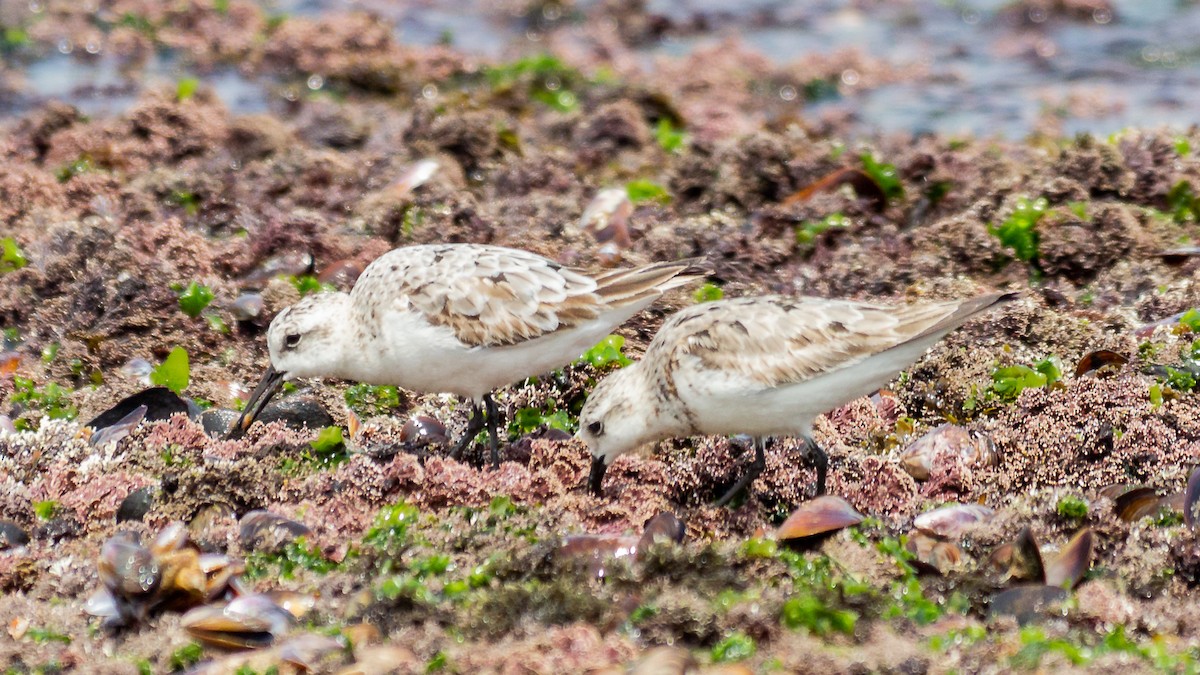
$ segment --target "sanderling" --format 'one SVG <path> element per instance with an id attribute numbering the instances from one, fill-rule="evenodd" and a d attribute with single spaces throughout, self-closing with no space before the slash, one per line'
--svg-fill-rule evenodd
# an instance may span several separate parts
<path id="1" fill-rule="evenodd" d="M 644 444 L 676 436 L 747 433 L 755 437 L 755 458 L 746 474 L 716 503 L 724 506 L 765 468 L 765 437 L 779 435 L 804 437 L 817 470 L 817 494 L 824 493 L 827 456 L 810 438 L 814 418 L 871 392 L 890 381 L 938 340 L 976 314 L 1016 296 L 1000 292 L 957 302 L 891 306 L 815 298 L 774 296 L 739 298 L 697 305 L 676 313 L 662 326 L 640 362 L 616 372 L 598 384 L 581 410 L 579 435 L 587 442 L 593 456 L 589 487 L 597 495 L 606 469 L 617 456 Z"/>
<path id="2" fill-rule="evenodd" d="M 498 463 L 497 409 L 490 392 L 521 379 L 550 371 L 572 360 L 667 291 L 697 278 L 685 273 L 698 262 L 698 258 L 587 274 L 526 251 L 487 245 L 449 244 L 401 247 L 379 257 L 364 270 L 350 293 L 321 293 L 308 296 L 276 315 L 267 333 L 270 365 L 229 434 L 237 437 L 251 424 L 282 382 L 298 377 L 333 377 L 380 385 L 389 383 L 412 391 L 453 393 L 471 399 L 472 413 L 466 432 L 451 454 L 457 458 L 485 425 L 481 404 L 485 409 L 493 463 Z"/>

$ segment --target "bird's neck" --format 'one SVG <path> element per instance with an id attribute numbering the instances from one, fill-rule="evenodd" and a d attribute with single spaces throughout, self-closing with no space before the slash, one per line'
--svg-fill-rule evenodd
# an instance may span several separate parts
<path id="1" fill-rule="evenodd" d="M 643 442 L 649 442 L 677 436 L 686 436 L 695 432 L 685 408 L 674 393 L 674 389 L 671 383 L 662 381 L 661 376 L 637 363 L 627 382 L 630 401 L 639 401 L 649 409 L 642 410 L 628 410 L 629 414 L 643 417 L 647 422 L 648 438 Z M 642 390 L 634 393 L 633 388 Z"/>

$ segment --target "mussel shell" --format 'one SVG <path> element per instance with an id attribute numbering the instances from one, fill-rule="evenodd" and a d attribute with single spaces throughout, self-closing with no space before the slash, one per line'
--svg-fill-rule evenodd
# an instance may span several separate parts
<path id="1" fill-rule="evenodd" d="M 146 410 L 142 417 L 143 422 L 158 422 L 158 420 L 168 419 L 176 414 L 188 412 L 187 402 L 169 389 L 165 387 L 152 387 L 122 399 L 114 406 L 92 418 L 90 423 L 83 425 L 98 430 L 119 423 L 140 407 L 145 406 Z"/>
<path id="2" fill-rule="evenodd" d="M 442 423 L 433 417 L 419 415 L 411 418 L 405 423 L 401 431 L 400 440 L 408 446 L 422 446 L 432 444 L 442 445 L 448 443 L 448 436 L 446 428 Z"/>
<path id="3" fill-rule="evenodd" d="M 352 261 L 345 260 L 336 262 L 324 268 L 318 276 L 320 282 L 329 284 L 343 290 L 348 290 L 353 286 L 363 271 L 360 265 Z"/>
<path id="4" fill-rule="evenodd" d="M 1044 565 L 1038 544 L 1029 527 L 1025 527 L 1019 533 L 1012 546 L 1012 556 L 1007 574 L 1008 579 L 1023 581 L 1043 582 L 1045 577 Z"/>
<path id="5" fill-rule="evenodd" d="M 287 633 L 295 623 L 295 618 L 286 610 L 278 606 L 267 597 L 259 594 L 251 594 L 236 598 L 222 605 L 205 605 L 188 611 L 181 619 L 181 625 L 191 636 L 208 644 L 232 649 L 247 648 L 259 648 L 271 645 L 277 639 Z"/>
<path id="6" fill-rule="evenodd" d="M 635 536 L 615 535 L 597 535 L 585 534 L 565 537 L 557 552 L 559 558 L 566 561 L 579 561 L 574 564 L 583 563 L 589 575 L 594 578 L 602 579 L 607 576 L 607 567 L 614 561 L 637 555 L 640 538 Z"/>
<path id="7" fill-rule="evenodd" d="M 913 524 L 917 529 L 931 536 L 945 538 L 957 537 L 970 528 L 984 523 L 991 519 L 995 513 L 994 509 L 978 504 L 949 504 L 922 514 L 914 519 Z"/>
<path id="8" fill-rule="evenodd" d="M 936 458 L 944 454 L 959 454 L 969 463 L 982 466 L 995 465 L 997 460 L 994 444 L 985 433 L 969 430 L 962 426 L 951 424 L 943 424 L 931 430 L 908 445 L 899 455 L 901 465 L 915 480 L 927 480 Z"/>
<path id="9" fill-rule="evenodd" d="M 613 535 L 583 534 L 565 537 L 557 552 L 560 558 L 585 557 L 591 556 L 620 558 L 635 554 L 641 538 L 624 535 Z"/>
<path id="10" fill-rule="evenodd" d="M 683 541 L 686 531 L 684 524 L 673 513 L 664 511 L 647 521 L 638 545 L 639 550 L 658 541 L 679 543 Z"/>
<path id="11" fill-rule="evenodd" d="M 0 520 L 0 550 L 12 548 L 17 548 L 26 545 L 30 540 L 28 534 L 22 529 L 14 523 Z"/>
<path id="12" fill-rule="evenodd" d="M 334 420 L 317 398 L 303 393 L 297 393 L 290 396 L 274 400 L 264 407 L 257 419 L 261 423 L 266 424 L 277 421 L 283 422 L 287 427 L 295 429 L 321 429 L 334 425 Z"/>
<path id="13" fill-rule="evenodd" d="M 180 521 L 173 521 L 161 530 L 157 536 L 151 549 L 156 553 L 160 554 L 181 549 L 190 544 L 188 532 L 186 525 Z"/>
<path id="14" fill-rule="evenodd" d="M 1069 597 L 1068 592 L 1061 587 L 1040 585 L 1019 586 L 1004 591 L 993 597 L 989 609 L 989 617 L 1014 616 L 1020 625 L 1024 625 L 1056 616 L 1058 610 Z"/>
<path id="15" fill-rule="evenodd" d="M 131 540 L 128 536 L 117 535 L 110 539 L 102 546 L 98 569 L 102 583 L 118 597 L 131 598 L 145 597 L 157 589 L 161 581 L 161 571 L 158 562 L 150 550 Z"/>
<path id="16" fill-rule="evenodd" d="M 195 549 L 186 548 L 168 552 L 158 557 L 162 578 L 158 594 L 161 599 L 170 600 L 179 604 L 192 604 L 208 598 L 208 578 L 199 564 L 199 554 Z"/>
<path id="17" fill-rule="evenodd" d="M 1182 507 L 1185 524 L 1190 528 L 1195 528 L 1197 520 L 1197 505 L 1200 500 L 1200 466 L 1192 471 L 1187 482 L 1183 497 Z"/>
<path id="18" fill-rule="evenodd" d="M 1156 514 L 1162 506 L 1161 498 L 1153 488 L 1141 486 L 1127 489 L 1114 499 L 1116 512 L 1119 518 L 1126 522 L 1134 522 L 1148 516 Z"/>
<path id="19" fill-rule="evenodd" d="M 1046 585 L 1072 589 L 1082 581 L 1091 566 L 1093 554 L 1095 535 L 1090 528 L 1084 528 L 1073 537 L 1057 556 L 1045 565 L 1045 581 Z"/>
<path id="20" fill-rule="evenodd" d="M 341 642 L 331 637 L 312 633 L 306 633 L 290 638 L 279 646 L 279 659 L 284 662 L 299 667 L 303 672 L 316 671 L 324 657 L 342 650 L 343 646 Z"/>
<path id="21" fill-rule="evenodd" d="M 806 502 L 796 509 L 778 529 L 776 535 L 779 540 L 799 539 L 834 531 L 859 524 L 864 520 L 864 516 L 853 508 L 847 501 L 837 496 L 823 495 Z"/>
<path id="22" fill-rule="evenodd" d="M 165 420 L 176 414 L 189 414 L 189 408 L 186 401 L 166 387 L 153 387 L 127 397 L 88 422 L 85 426 L 98 430 L 118 424 L 142 405 L 146 408 L 142 421 L 148 422 Z"/>
<path id="23" fill-rule="evenodd" d="M 297 537 L 310 535 L 312 530 L 304 524 L 265 510 L 254 510 L 245 514 L 239 524 L 239 540 L 244 549 L 251 550 L 274 550 L 292 541 Z"/>
<path id="24" fill-rule="evenodd" d="M 200 416 L 200 422 L 205 433 L 211 437 L 222 437 L 226 434 L 233 423 L 241 417 L 241 414 L 235 410 L 224 408 L 213 408 L 203 412 Z"/>
<path id="25" fill-rule="evenodd" d="M 141 521 L 152 507 L 157 489 L 152 486 L 146 486 L 133 491 L 123 499 L 116 512 L 116 523 Z"/>
<path id="26" fill-rule="evenodd" d="M 1111 375 L 1129 362 L 1129 358 L 1119 353 L 1109 350 L 1098 350 L 1086 354 L 1079 362 L 1075 371 L 1077 377 L 1089 374 L 1097 376 Z"/>
<path id="27" fill-rule="evenodd" d="M 85 602 L 84 607 L 84 611 L 91 616 L 103 617 L 107 618 L 120 616 L 120 612 L 117 599 L 107 588 L 101 587 L 94 592 Z"/>

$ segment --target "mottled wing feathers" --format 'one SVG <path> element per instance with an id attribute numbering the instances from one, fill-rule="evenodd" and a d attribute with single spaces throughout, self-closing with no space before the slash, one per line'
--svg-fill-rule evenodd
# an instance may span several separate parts
<path id="1" fill-rule="evenodd" d="M 357 304 L 369 297 L 391 297 L 400 308 L 418 312 L 433 325 L 448 327 L 462 343 L 472 346 L 494 346 L 519 343 L 595 319 L 607 310 L 660 294 L 690 262 L 654 264 L 643 268 L 607 272 L 593 277 L 529 252 L 493 246 L 461 244 L 414 246 L 397 249 L 376 260 L 364 271 L 351 294 Z"/>
<path id="2" fill-rule="evenodd" d="M 997 295 L 961 302 L 949 302 L 902 306 L 886 306 L 821 299 L 774 296 L 746 298 L 694 306 L 674 316 L 655 339 L 649 350 L 672 352 L 662 364 L 688 356 L 695 358 L 699 368 L 741 378 L 765 388 L 799 382 L 847 366 L 910 341 L 957 326 L 972 315 L 1004 299 Z"/>

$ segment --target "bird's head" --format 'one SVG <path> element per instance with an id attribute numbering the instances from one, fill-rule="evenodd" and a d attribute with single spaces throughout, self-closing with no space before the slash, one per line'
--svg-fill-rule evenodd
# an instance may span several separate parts
<path id="1" fill-rule="evenodd" d="M 639 363 L 613 373 L 598 384 L 588 397 L 580 414 L 578 437 L 586 442 L 593 457 L 588 488 L 595 494 L 600 494 L 604 473 L 617 457 L 646 443 L 663 438 L 668 434 L 661 429 L 661 412 L 658 408 L 658 400 L 653 397 L 642 375 Z"/>
<path id="2" fill-rule="evenodd" d="M 244 407 L 242 415 L 235 421 L 228 434 L 229 439 L 240 436 L 256 419 L 285 381 L 300 377 L 338 376 L 343 369 L 344 357 L 349 351 L 346 344 L 350 297 L 345 293 L 319 293 L 310 295 L 279 313 L 268 328 L 267 337 L 270 365 Z"/>

